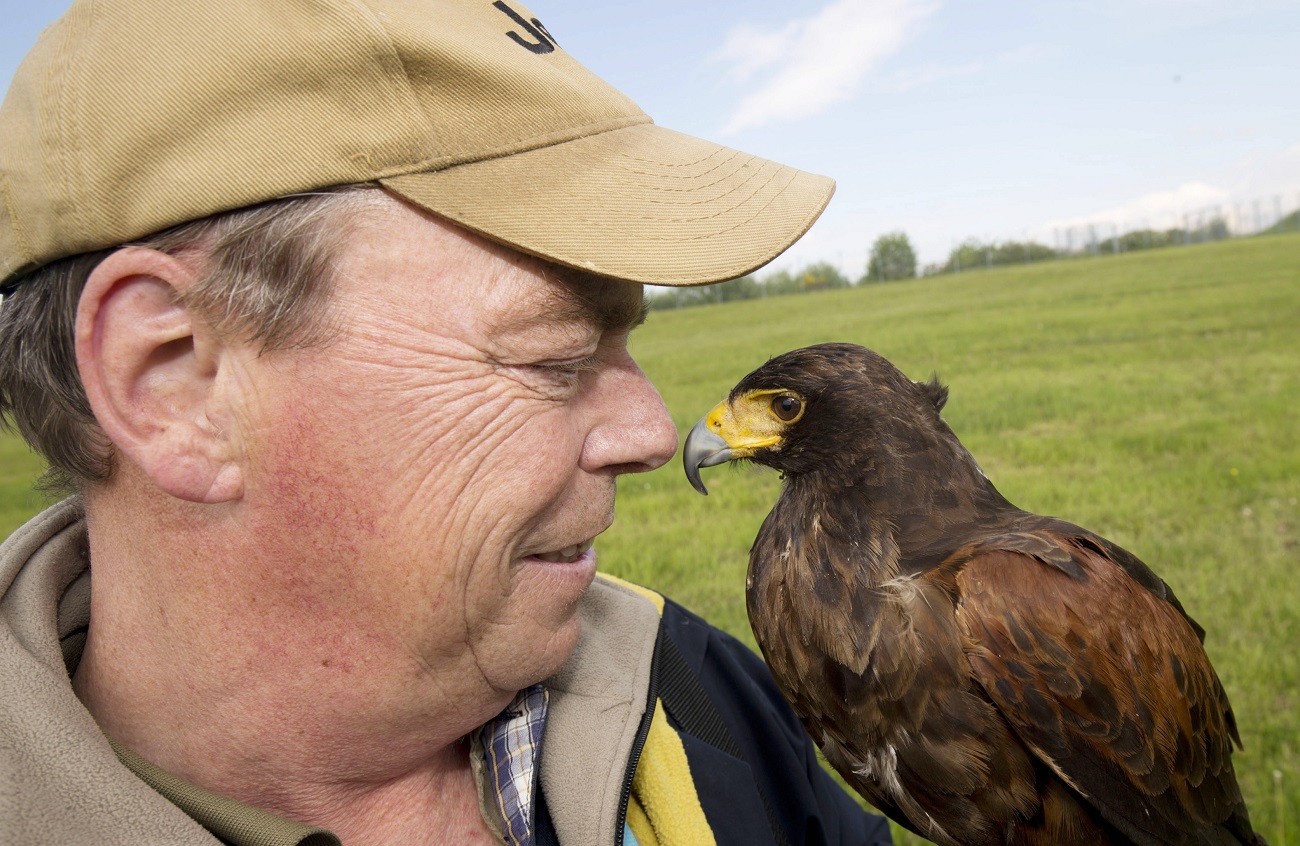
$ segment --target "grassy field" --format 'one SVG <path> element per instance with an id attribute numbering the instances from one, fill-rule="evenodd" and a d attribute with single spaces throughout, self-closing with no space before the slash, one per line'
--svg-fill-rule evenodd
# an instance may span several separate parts
<path id="1" fill-rule="evenodd" d="M 854 341 L 877 349 L 915 379 L 937 372 L 953 389 L 945 416 L 1004 494 L 1023 508 L 1071 519 L 1135 551 L 1166 579 L 1208 632 L 1207 648 L 1234 703 L 1246 748 L 1234 760 L 1257 827 L 1276 846 L 1300 842 L 1300 495 L 1300 402 L 1300 235 L 1280 235 L 1182 248 L 996 270 L 819 294 L 655 313 L 633 340 L 634 353 L 661 390 L 682 434 L 747 371 L 787 349 L 828 340 Z M 743 588 L 749 545 L 778 492 L 778 481 L 769 471 L 729 467 L 704 471 L 710 497 L 694 494 L 676 462 L 652 474 L 622 479 L 618 522 L 599 543 L 605 570 L 656 587 L 752 644 L 744 609 Z M 41 466 L 14 438 L 0 438 L 0 533 L 6 534 L 42 504 L 30 487 Z"/>
<path id="2" fill-rule="evenodd" d="M 787 349 L 833 339 L 872 346 L 918 380 L 936 371 L 952 390 L 945 416 L 1004 494 L 1023 508 L 1066 518 L 1100 532 L 1138 554 L 1172 585 L 1188 609 L 1208 630 L 1207 647 L 1235 706 L 1246 749 L 1234 759 L 1254 821 L 1275 846 L 1300 840 L 1300 476 L 1300 235 L 1279 236 L 980 272 L 819 294 L 655 313 L 634 339 L 634 353 L 661 390 L 682 434 L 749 370 Z M 752 643 L 744 611 L 743 590 L 749 545 L 779 491 L 775 475 L 762 469 L 729 467 L 703 471 L 710 497 L 694 494 L 676 462 L 654 473 L 621 481 L 618 522 L 601 542 L 602 566 L 621 576 L 655 586 Z"/>

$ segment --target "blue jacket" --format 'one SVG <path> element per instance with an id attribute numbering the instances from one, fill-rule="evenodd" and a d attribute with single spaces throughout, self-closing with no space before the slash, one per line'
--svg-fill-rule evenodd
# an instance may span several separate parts
<path id="1" fill-rule="evenodd" d="M 695 793 L 717 846 L 814 846 L 818 844 L 855 844 L 881 846 L 892 843 L 888 820 L 866 811 L 820 765 L 813 746 L 798 719 L 778 691 L 764 663 L 747 646 L 670 600 L 661 600 L 662 612 L 642 727 L 625 775 L 629 793 L 637 769 L 655 741 L 649 727 L 659 707 L 685 753 L 690 773 L 676 772 L 674 777 L 692 782 L 685 788 Z M 539 805 L 538 846 L 557 844 L 543 796 Z"/>

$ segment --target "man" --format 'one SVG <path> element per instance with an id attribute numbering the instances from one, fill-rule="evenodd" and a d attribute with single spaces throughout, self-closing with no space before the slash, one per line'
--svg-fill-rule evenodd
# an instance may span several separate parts
<path id="1" fill-rule="evenodd" d="M 0 410 L 50 462 L 53 480 L 78 492 L 15 533 L 0 554 L 0 843 L 636 843 L 889 842 L 884 822 L 863 812 L 818 769 L 811 747 L 753 655 L 657 594 L 597 577 L 592 540 L 612 522 L 615 477 L 658 467 L 674 454 L 677 438 L 659 397 L 627 353 L 627 335 L 643 318 L 642 283 L 701 284 L 738 276 L 769 260 L 805 231 L 830 197 L 829 181 L 664 130 L 570 58 L 537 18 L 512 0 L 79 1 L 31 52 L 0 109 Z"/>

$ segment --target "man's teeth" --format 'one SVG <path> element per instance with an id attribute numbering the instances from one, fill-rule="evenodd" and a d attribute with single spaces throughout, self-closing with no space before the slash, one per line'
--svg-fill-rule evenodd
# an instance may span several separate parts
<path id="1" fill-rule="evenodd" d="M 542 560 L 553 563 L 567 563 L 575 560 L 591 548 L 593 541 L 588 539 L 582 543 L 566 547 L 558 551 L 538 554 L 536 557 Z"/>

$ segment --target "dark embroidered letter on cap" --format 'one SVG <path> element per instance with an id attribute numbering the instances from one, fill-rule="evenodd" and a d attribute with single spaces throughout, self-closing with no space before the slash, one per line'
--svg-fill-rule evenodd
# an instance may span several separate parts
<path id="1" fill-rule="evenodd" d="M 555 41 L 537 18 L 526 20 L 502 0 L 496 0 L 493 5 L 498 9 L 506 14 L 526 30 L 537 42 L 529 42 L 514 31 L 509 31 L 505 34 L 517 43 L 535 53 L 542 54 L 553 52 L 556 46 Z"/>

